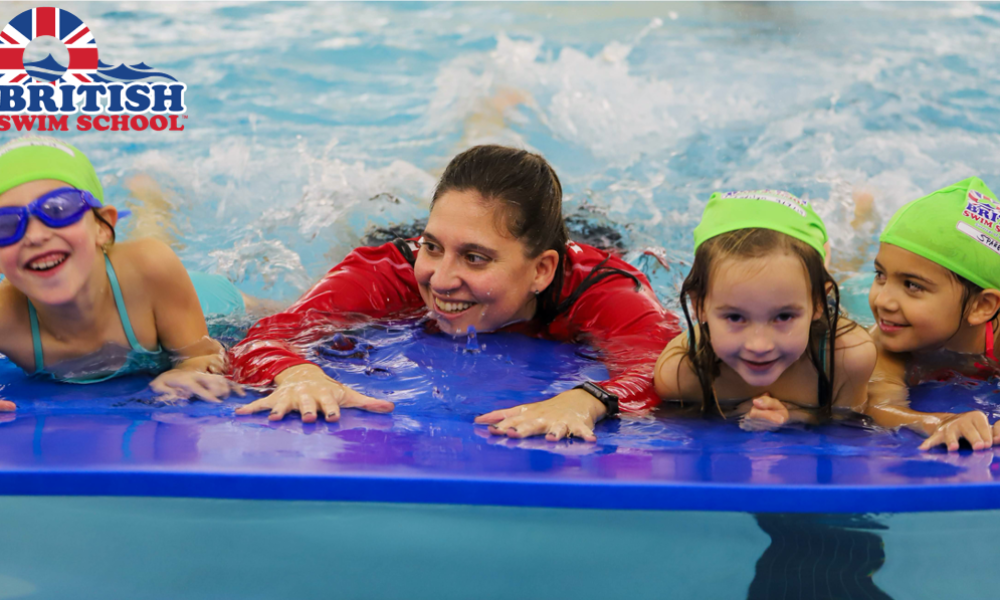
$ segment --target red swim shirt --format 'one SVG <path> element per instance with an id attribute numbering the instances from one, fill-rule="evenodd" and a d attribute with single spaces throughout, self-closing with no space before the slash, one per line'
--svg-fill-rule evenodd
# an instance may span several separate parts
<path id="1" fill-rule="evenodd" d="M 597 384 L 619 397 L 621 411 L 633 412 L 651 408 L 660 402 L 651 383 L 654 363 L 665 346 L 681 331 L 676 316 L 661 306 L 644 275 L 623 260 L 591 246 L 570 242 L 567 248 L 561 303 L 569 305 L 548 324 L 537 320 L 510 325 L 502 330 L 563 342 L 586 343 L 598 349 L 611 378 Z M 289 367 L 308 363 L 304 348 L 352 324 L 383 317 L 426 314 L 427 308 L 419 293 L 412 262 L 418 251 L 413 243 L 399 241 L 378 246 L 357 248 L 328 272 L 324 278 L 285 311 L 260 320 L 249 331 L 247 337 L 230 351 L 233 379 L 246 385 L 261 386 L 272 384 L 275 376 Z"/>

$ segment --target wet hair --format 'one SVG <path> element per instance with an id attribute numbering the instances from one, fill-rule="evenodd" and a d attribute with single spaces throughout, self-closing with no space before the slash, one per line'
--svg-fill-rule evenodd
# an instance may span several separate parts
<path id="1" fill-rule="evenodd" d="M 754 259 L 777 253 L 783 253 L 800 258 L 808 277 L 813 305 L 822 307 L 820 318 L 812 322 L 806 353 L 818 372 L 818 399 L 821 416 L 828 417 L 832 414 L 834 373 L 834 352 L 836 338 L 857 325 L 847 319 L 841 324 L 839 287 L 825 267 L 821 254 L 804 242 L 775 230 L 760 228 L 746 228 L 718 235 L 706 241 L 697 249 L 692 267 L 681 288 L 680 300 L 689 330 L 688 356 L 698 378 L 703 395 L 702 412 L 722 412 L 713 388 L 714 379 L 720 374 L 720 361 L 712 348 L 710 332 L 707 323 L 699 322 L 697 326 L 697 339 L 688 307 L 689 299 L 697 315 L 702 312 L 714 269 L 724 258 Z M 829 368 L 820 363 L 820 346 L 825 342 L 829 344 L 826 350 Z"/>
<path id="2" fill-rule="evenodd" d="M 523 150 L 496 145 L 481 145 L 470 148 L 453 158 L 446 168 L 434 192 L 431 209 L 440 197 L 451 191 L 476 191 L 487 204 L 495 206 L 499 227 L 524 245 L 526 255 L 532 259 L 551 249 L 557 252 L 558 260 L 554 277 L 549 286 L 538 294 L 538 306 L 536 316 L 544 322 L 550 322 L 559 312 L 559 301 L 563 285 L 566 248 L 569 237 L 562 213 L 562 189 L 560 181 L 553 168 L 542 156 Z"/>

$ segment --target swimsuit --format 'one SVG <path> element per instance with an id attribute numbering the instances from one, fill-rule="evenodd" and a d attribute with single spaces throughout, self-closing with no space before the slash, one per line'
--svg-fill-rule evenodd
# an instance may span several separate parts
<path id="1" fill-rule="evenodd" d="M 995 336 L 992 321 L 988 321 L 986 325 L 986 351 L 985 353 L 986 357 L 994 361 L 998 360 L 994 352 Z"/>
<path id="2" fill-rule="evenodd" d="M 171 368 L 170 354 L 161 348 L 154 351 L 147 350 L 137 341 L 127 310 L 116 273 L 109 259 L 105 254 L 105 265 L 119 317 L 129 345 L 127 349 L 110 342 L 96 352 L 86 356 L 63 361 L 45 370 L 39 324 L 35 308 L 29 300 L 28 305 L 34 355 L 35 375 L 72 383 L 96 383 L 130 373 L 141 372 L 159 373 Z M 224 276 L 190 272 L 204 314 L 244 314 L 245 310 L 240 292 Z"/>

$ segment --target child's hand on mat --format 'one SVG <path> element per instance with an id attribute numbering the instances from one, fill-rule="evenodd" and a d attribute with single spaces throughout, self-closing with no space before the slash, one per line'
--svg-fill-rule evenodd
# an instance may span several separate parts
<path id="1" fill-rule="evenodd" d="M 198 371 L 175 368 L 156 377 L 150 384 L 150 388 L 158 394 L 158 399 L 164 401 L 170 401 L 195 398 L 211 402 L 220 402 L 234 392 L 241 397 L 246 394 L 241 386 L 221 376 Z"/>
<path id="2" fill-rule="evenodd" d="M 597 441 L 592 428 L 605 415 L 606 410 L 603 404 L 586 391 L 576 388 L 544 401 L 495 411 L 476 417 L 475 424 L 489 424 L 489 433 L 516 438 L 545 435 L 547 440 L 554 441 L 574 436 L 589 442 Z"/>
<path id="3" fill-rule="evenodd" d="M 943 420 L 936 430 L 918 447 L 922 450 L 928 450 L 944 443 L 948 451 L 959 451 L 959 441 L 963 439 L 967 440 L 973 450 L 983 450 L 992 446 L 1000 430 L 995 427 L 991 429 L 986 415 L 979 411 L 972 411 L 964 413 L 957 414 Z"/>
<path id="4" fill-rule="evenodd" d="M 387 413 L 394 409 L 393 403 L 364 395 L 330 378 L 316 365 L 306 364 L 292 367 L 281 372 L 275 379 L 277 387 L 273 393 L 259 400 L 243 406 L 236 410 L 236 414 L 245 415 L 270 410 L 269 420 L 275 421 L 283 419 L 285 415 L 291 412 L 299 412 L 304 423 L 316 422 L 318 412 L 322 412 L 328 422 L 339 421 L 341 407 L 359 408 L 370 412 Z"/>
<path id="5" fill-rule="evenodd" d="M 790 417 L 788 408 L 783 402 L 765 394 L 752 400 L 748 411 L 740 420 L 740 428 L 749 431 L 768 431 L 778 429 L 787 423 Z"/>
<path id="6" fill-rule="evenodd" d="M 0 400 L 0 412 L 11 412 L 16 410 L 16 405 L 12 402 L 4 400 Z"/>

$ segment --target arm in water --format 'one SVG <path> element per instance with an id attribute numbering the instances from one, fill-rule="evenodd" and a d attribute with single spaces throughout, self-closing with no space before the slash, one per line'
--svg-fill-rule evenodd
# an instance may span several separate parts
<path id="1" fill-rule="evenodd" d="M 173 355 L 175 363 L 173 368 L 157 376 L 149 385 L 165 401 L 195 397 L 218 403 L 232 392 L 243 395 L 242 387 L 223 377 L 227 367 L 225 350 L 220 343 L 210 338 L 197 294 L 185 268 L 173 251 L 162 242 L 150 239 L 133 242 L 138 245 L 131 251 L 135 264 L 131 265 L 143 279 L 142 289 L 151 299 L 157 336 L 161 346 Z"/>
<path id="2" fill-rule="evenodd" d="M 991 428 L 987 417 L 982 411 L 970 411 L 963 413 L 929 413 L 917 411 L 909 407 L 908 390 L 906 383 L 906 359 L 904 355 L 890 352 L 879 346 L 878 359 L 869 387 L 869 398 L 866 412 L 880 426 L 890 428 L 906 427 L 927 438 L 918 448 L 928 450 L 943 443 L 950 452 L 959 450 L 961 438 L 967 440 L 974 450 L 988 449 L 994 444 L 1000 443 L 1000 421 Z M 878 344 L 879 332 L 873 327 L 873 336 Z"/>
<path id="3" fill-rule="evenodd" d="M 396 247 L 390 243 L 377 247 L 356 249 L 287 310 L 263 319 L 253 326 L 245 339 L 231 350 L 233 378 L 241 383 L 254 386 L 278 385 L 273 393 L 238 410 L 236 414 L 250 414 L 270 409 L 272 421 L 280 419 L 290 412 L 299 412 L 305 422 L 313 422 L 320 409 L 330 422 L 339 419 L 339 407 L 355 407 L 378 412 L 389 412 L 394 408 L 392 403 L 364 396 L 335 381 L 305 357 L 309 347 L 349 324 L 421 308 L 424 304 L 417 290 L 412 268 Z"/>
<path id="4" fill-rule="evenodd" d="M 644 276 L 622 261 L 615 259 L 616 266 L 635 274 L 642 285 L 637 292 L 633 278 L 618 275 L 602 280 L 586 290 L 575 303 L 553 321 L 549 333 L 558 339 L 589 342 L 599 350 L 611 377 L 596 384 L 607 391 L 618 396 L 620 411 L 625 412 L 640 412 L 651 408 L 660 402 L 652 382 L 653 366 L 658 354 L 680 331 L 676 317 L 660 305 Z M 588 441 L 595 441 L 593 426 L 607 413 L 604 405 L 584 390 L 574 389 L 544 401 L 491 412 L 476 418 L 477 423 L 490 425 L 491 433 L 513 437 L 544 435 L 551 441 L 574 435 Z"/>

